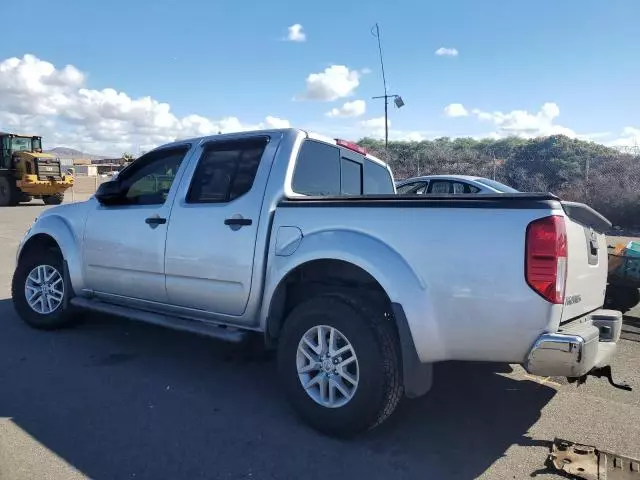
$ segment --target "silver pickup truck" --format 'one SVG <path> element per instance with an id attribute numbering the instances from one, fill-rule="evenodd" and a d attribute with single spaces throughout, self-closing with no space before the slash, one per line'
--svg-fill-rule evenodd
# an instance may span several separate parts
<path id="1" fill-rule="evenodd" d="M 14 306 L 25 323 L 42 330 L 67 326 L 83 311 L 97 311 L 237 342 L 257 332 L 269 348 L 275 348 L 284 393 L 302 419 L 320 431 L 337 436 L 353 435 L 378 425 L 393 412 L 402 396 L 417 397 L 431 387 L 433 363 L 450 360 L 520 363 L 531 374 L 582 379 L 607 369 L 621 332 L 621 312 L 602 309 L 607 274 L 606 219 L 584 205 L 564 202 L 549 194 L 396 196 L 390 168 L 355 144 L 293 128 L 211 136 L 170 143 L 139 157 L 113 180 L 102 184 L 91 200 L 47 209 L 30 228 L 19 247 L 12 287 Z"/>

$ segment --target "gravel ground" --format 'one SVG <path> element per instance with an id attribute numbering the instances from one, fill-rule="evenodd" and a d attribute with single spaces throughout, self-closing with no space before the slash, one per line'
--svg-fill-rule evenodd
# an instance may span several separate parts
<path id="1" fill-rule="evenodd" d="M 614 368 L 615 376 L 636 386 L 632 394 L 611 388 L 604 379 L 590 379 L 580 388 L 555 379 L 527 376 L 521 367 L 453 362 L 437 365 L 434 390 L 424 398 L 403 402 L 394 416 L 380 428 L 356 440 L 345 442 L 323 437 L 301 425 L 289 409 L 277 385 L 274 362 L 208 339 L 98 315 L 90 315 L 75 329 L 48 333 L 31 330 L 16 317 L 8 295 L 16 246 L 29 224 L 45 208 L 37 203 L 0 210 L 0 406 L 0 480 L 93 478 L 100 479 L 324 479 L 330 478 L 405 479 L 450 478 L 523 479 L 538 471 L 540 479 L 563 478 L 542 471 L 549 443 L 556 436 L 591 444 L 623 454 L 640 457 L 640 368 L 640 307 L 628 316 Z M 89 196 L 85 193 L 74 192 L 75 201 Z"/>

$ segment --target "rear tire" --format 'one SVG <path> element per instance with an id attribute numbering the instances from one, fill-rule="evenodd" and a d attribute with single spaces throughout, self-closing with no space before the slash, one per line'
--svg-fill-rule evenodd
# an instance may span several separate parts
<path id="1" fill-rule="evenodd" d="M 44 330 L 51 330 L 65 327 L 71 325 L 74 321 L 73 309 L 68 303 L 69 292 L 70 288 L 65 282 L 63 258 L 59 250 L 50 248 L 39 250 L 32 250 L 21 257 L 14 273 L 12 281 L 12 298 L 15 310 L 23 321 L 33 328 Z"/>
<path id="2" fill-rule="evenodd" d="M 294 410 L 304 422 L 320 432 L 337 437 L 350 437 L 378 426 L 394 411 L 402 395 L 401 366 L 397 333 L 382 311 L 368 307 L 364 300 L 337 293 L 330 293 L 311 298 L 295 307 L 286 319 L 278 345 L 278 370 L 288 399 Z M 327 347 L 332 334 L 335 341 L 333 349 Z M 322 337 L 325 341 L 324 348 L 320 349 Z"/>
<path id="3" fill-rule="evenodd" d="M 59 192 L 52 195 L 43 195 L 42 198 L 45 205 L 58 205 L 62 203 L 64 199 L 64 194 L 63 192 Z"/>
<path id="4" fill-rule="evenodd" d="M 19 197 L 20 193 L 14 182 L 4 176 L 0 176 L 0 207 L 5 206 L 16 206 L 19 202 Z"/>

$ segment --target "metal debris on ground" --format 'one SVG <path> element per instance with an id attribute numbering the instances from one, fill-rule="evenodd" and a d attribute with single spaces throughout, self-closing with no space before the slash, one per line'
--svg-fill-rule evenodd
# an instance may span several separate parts
<path id="1" fill-rule="evenodd" d="M 593 446 L 584 445 L 561 439 L 555 438 L 551 448 L 551 452 L 548 459 L 550 465 L 557 470 L 574 477 L 587 480 L 640 480 L 640 460 L 622 456 L 598 449 Z"/>
<path id="2" fill-rule="evenodd" d="M 615 382 L 613 379 L 611 365 L 606 366 L 594 368 L 586 374 L 581 377 L 568 378 L 568 383 L 575 383 L 579 386 L 585 383 L 588 376 L 591 376 L 599 378 L 604 376 L 612 386 L 619 389 L 627 391 L 633 391 L 632 387 L 626 383 L 622 382 Z"/>

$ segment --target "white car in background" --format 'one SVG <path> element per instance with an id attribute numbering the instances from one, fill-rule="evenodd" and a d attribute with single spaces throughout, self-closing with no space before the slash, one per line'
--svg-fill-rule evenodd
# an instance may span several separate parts
<path id="1" fill-rule="evenodd" d="M 430 194 L 487 194 L 510 193 L 519 193 L 518 190 L 491 179 L 481 177 L 461 175 L 431 175 L 425 176 L 415 177 L 396 182 L 396 190 L 398 194 L 415 194 L 419 195 Z"/>

